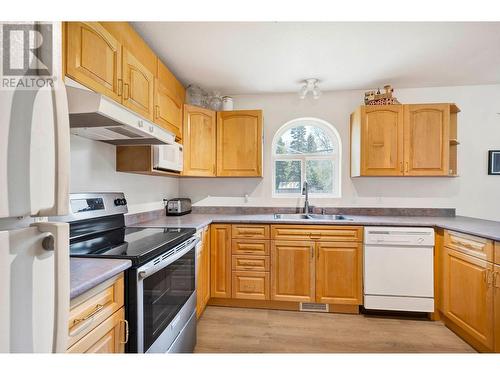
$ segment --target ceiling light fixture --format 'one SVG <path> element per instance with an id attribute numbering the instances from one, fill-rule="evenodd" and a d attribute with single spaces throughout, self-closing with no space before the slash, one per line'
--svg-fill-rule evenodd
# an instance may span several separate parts
<path id="1" fill-rule="evenodd" d="M 321 91 L 318 86 L 319 82 L 319 80 L 315 78 L 311 78 L 303 81 L 304 83 L 299 92 L 299 96 L 301 99 L 305 99 L 308 93 L 308 92 L 312 92 L 313 99 L 318 99 L 321 95 Z"/>

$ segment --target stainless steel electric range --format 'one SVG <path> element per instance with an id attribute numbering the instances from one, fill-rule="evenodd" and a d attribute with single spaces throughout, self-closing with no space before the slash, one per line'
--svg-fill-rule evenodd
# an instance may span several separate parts
<path id="1" fill-rule="evenodd" d="M 129 341 L 126 346 L 126 351 L 131 353 L 162 352 L 192 352 L 196 341 L 195 245 L 200 241 L 195 235 L 196 230 L 191 228 L 179 228 L 125 227 L 124 215 L 128 211 L 124 193 L 84 193 L 70 195 L 70 215 L 62 219 L 70 223 L 70 256 L 75 257 L 114 258 L 128 259 L 132 260 L 132 268 L 126 271 L 125 283 L 126 318 L 129 323 Z"/>

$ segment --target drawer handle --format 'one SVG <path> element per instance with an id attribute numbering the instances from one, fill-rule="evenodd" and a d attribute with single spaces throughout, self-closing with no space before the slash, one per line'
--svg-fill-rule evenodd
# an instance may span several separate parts
<path id="1" fill-rule="evenodd" d="M 100 311 L 104 308 L 104 305 L 100 304 L 97 304 L 93 310 L 85 317 L 84 318 L 76 319 L 73 320 L 73 324 L 77 324 L 88 320 L 92 318 Z"/>
<path id="2" fill-rule="evenodd" d="M 500 283 L 497 283 L 497 281 L 500 281 L 500 273 L 497 271 L 493 273 L 493 286 L 496 288 L 500 289 Z"/>
<path id="3" fill-rule="evenodd" d="M 129 324 L 127 320 L 122 320 L 121 323 L 122 321 L 125 325 L 124 330 L 124 336 L 125 336 L 124 340 L 122 340 L 121 339 L 120 344 L 127 344 L 129 340 Z"/>
<path id="4" fill-rule="evenodd" d="M 473 244 L 468 243 L 457 240 L 455 240 L 451 242 L 453 242 L 458 245 L 473 250 L 481 251 L 482 249 L 482 248 L 478 246 L 474 246 Z"/>

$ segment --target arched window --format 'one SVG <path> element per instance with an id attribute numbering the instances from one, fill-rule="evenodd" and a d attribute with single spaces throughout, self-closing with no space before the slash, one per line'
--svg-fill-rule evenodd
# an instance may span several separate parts
<path id="1" fill-rule="evenodd" d="M 320 197 L 340 197 L 341 157 L 341 142 L 337 130 L 328 122 L 315 118 L 300 118 L 288 122 L 281 127 L 274 136 L 272 146 L 273 172 L 273 196 L 282 197 L 301 196 L 304 182 L 308 182 L 310 195 Z"/>

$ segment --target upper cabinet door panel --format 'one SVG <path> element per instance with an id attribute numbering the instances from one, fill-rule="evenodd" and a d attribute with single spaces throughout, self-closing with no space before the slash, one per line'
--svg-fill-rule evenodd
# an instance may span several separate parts
<path id="1" fill-rule="evenodd" d="M 262 111 L 258 110 L 242 110 L 238 111 L 232 111 L 218 112 L 217 117 L 217 176 L 253 176 L 258 177 L 262 176 Z"/>
<path id="2" fill-rule="evenodd" d="M 215 176 L 216 162 L 216 119 L 215 112 L 210 110 L 189 105 L 185 105 L 184 108 L 184 160 L 183 175 L 190 176 Z"/>
<path id="3" fill-rule="evenodd" d="M 449 138 L 450 104 L 424 104 L 422 105 L 405 105 L 405 124 L 404 128 L 405 148 L 405 175 L 445 175 L 449 174 L 448 168 L 449 162 Z"/>
<path id="4" fill-rule="evenodd" d="M 377 175 L 381 176 L 402 175 L 403 149 L 403 109 L 402 105 L 391 105 L 389 106 L 364 106 L 362 109 L 362 132 L 361 136 L 362 142 L 362 148 L 361 153 L 362 175 Z"/>
<path id="5" fill-rule="evenodd" d="M 120 85 L 121 73 L 121 45 L 106 29 L 96 22 L 68 22 L 66 25 L 66 38 L 67 42 L 66 57 L 66 75 L 78 82 L 97 92 L 101 93 L 121 103 L 121 89 Z"/>
<path id="6" fill-rule="evenodd" d="M 153 112 L 154 74 L 145 67 L 135 56 L 130 53 L 127 49 L 123 48 L 123 104 L 127 107 L 144 117 L 151 120 L 153 119 Z"/>
<path id="7" fill-rule="evenodd" d="M 155 79 L 155 98 L 154 103 L 155 107 L 154 114 L 154 122 L 171 132 L 175 134 L 177 139 L 182 139 L 182 101 L 177 98 L 176 97 L 169 88 L 158 79 Z"/>

